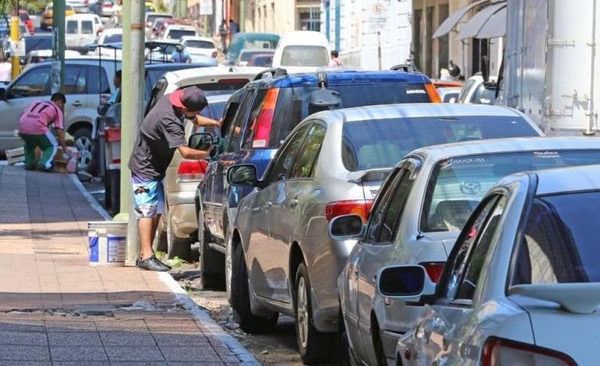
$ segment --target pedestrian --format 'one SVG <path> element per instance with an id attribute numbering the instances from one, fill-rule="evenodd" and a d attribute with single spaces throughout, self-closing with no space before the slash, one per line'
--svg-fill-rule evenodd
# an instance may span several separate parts
<path id="1" fill-rule="evenodd" d="M 168 271 L 170 267 L 158 260 L 154 254 L 152 247 L 160 217 L 164 211 L 164 190 L 162 182 L 176 149 L 184 159 L 204 159 L 210 156 L 213 146 L 205 151 L 191 148 L 187 146 L 184 129 L 184 123 L 186 119 L 200 126 L 209 127 L 220 127 L 221 122 L 198 115 L 208 104 L 204 92 L 196 86 L 191 86 L 161 97 L 157 103 L 146 116 L 140 126 L 128 165 L 132 173 L 132 184 L 134 204 L 141 244 L 140 253 L 135 265 L 139 268 L 154 271 Z"/>
<path id="2" fill-rule="evenodd" d="M 218 29 L 219 35 L 221 42 L 222 53 L 225 54 L 227 50 L 227 41 L 228 29 L 226 21 L 226 19 L 222 19 L 222 23 L 219 25 Z"/>
<path id="3" fill-rule="evenodd" d="M 237 33 L 239 33 L 239 24 L 234 21 L 234 19 L 229 19 L 229 32 L 231 37 L 232 37 Z"/>
<path id="4" fill-rule="evenodd" d="M 122 76 L 122 72 L 121 70 L 117 70 L 113 78 L 113 84 L 115 88 L 110 97 L 108 101 L 109 104 L 113 104 L 120 103 L 120 91 Z"/>
<path id="5" fill-rule="evenodd" d="M 57 152 L 57 147 L 59 143 L 62 148 L 63 154 L 63 158 L 68 159 L 69 155 L 65 142 L 62 110 L 66 102 L 66 98 L 64 94 L 60 93 L 55 93 L 51 95 L 50 101 L 35 101 L 29 104 L 24 110 L 20 118 L 19 123 L 18 134 L 24 142 L 25 170 L 32 170 L 37 169 L 51 173 L 54 169 L 54 158 Z M 41 156 L 36 166 L 35 159 L 35 147 L 39 147 L 42 151 Z M 57 137 L 55 137 L 49 125 L 53 125 Z"/>
<path id="6" fill-rule="evenodd" d="M 3 52 L 1 53 L 0 54 L 0 82 L 4 82 L 7 83 L 11 81 L 12 77 L 12 65 L 10 61 L 8 59 Z"/>
<path id="7" fill-rule="evenodd" d="M 330 67 L 341 67 L 343 66 L 343 62 L 338 58 L 339 56 L 339 54 L 337 50 L 332 50 L 330 53 L 330 61 L 328 65 Z"/>

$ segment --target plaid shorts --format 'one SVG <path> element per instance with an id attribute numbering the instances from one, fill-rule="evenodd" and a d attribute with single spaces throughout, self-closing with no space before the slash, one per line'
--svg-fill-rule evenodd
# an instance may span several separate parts
<path id="1" fill-rule="evenodd" d="M 133 181 L 132 183 L 133 191 L 134 207 L 136 218 L 153 218 L 160 214 L 164 214 L 164 190 L 162 182 L 160 181 L 137 182 Z"/>

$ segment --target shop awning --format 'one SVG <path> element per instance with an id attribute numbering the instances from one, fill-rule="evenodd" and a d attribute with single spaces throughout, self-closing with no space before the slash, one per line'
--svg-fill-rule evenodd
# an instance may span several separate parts
<path id="1" fill-rule="evenodd" d="M 506 2 L 498 2 L 483 9 L 474 15 L 465 25 L 461 27 L 458 37 L 461 40 L 467 38 L 492 38 L 490 37 L 484 37 L 478 36 L 488 22 L 495 17 L 500 10 L 505 9 L 507 5 Z M 493 22 L 498 26 L 496 22 L 502 19 L 497 19 Z M 504 13 L 504 21 L 506 21 L 506 13 Z M 493 28 L 489 30 L 486 30 L 486 32 L 494 30 Z M 501 31 L 501 29 L 496 29 L 497 31 Z M 504 31 L 506 26 L 504 23 Z"/>
<path id="2" fill-rule="evenodd" d="M 503 37 L 506 33 L 507 12 L 507 8 L 505 7 L 494 14 L 488 20 L 474 38 L 483 39 Z"/>
<path id="3" fill-rule="evenodd" d="M 451 14 L 438 28 L 433 35 L 432 38 L 437 38 L 442 36 L 450 32 L 460 21 L 470 10 L 479 5 L 490 0 L 478 0 L 466 6 Z"/>

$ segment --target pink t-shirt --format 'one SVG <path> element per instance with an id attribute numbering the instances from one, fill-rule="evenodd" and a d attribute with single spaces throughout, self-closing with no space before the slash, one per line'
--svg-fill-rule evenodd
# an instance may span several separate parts
<path id="1" fill-rule="evenodd" d="M 19 133 L 38 135 L 45 135 L 48 131 L 48 126 L 52 123 L 54 123 L 54 127 L 60 129 L 64 129 L 63 122 L 63 115 L 59 108 L 51 101 L 40 101 L 32 103 L 25 109 L 20 118 L 19 125 Z"/>

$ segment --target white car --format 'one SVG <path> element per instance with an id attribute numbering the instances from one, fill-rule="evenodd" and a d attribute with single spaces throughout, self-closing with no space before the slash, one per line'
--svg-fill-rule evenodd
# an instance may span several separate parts
<path id="1" fill-rule="evenodd" d="M 184 36 L 178 42 L 184 45 L 188 53 L 192 56 L 198 55 L 203 56 L 209 57 L 216 58 L 218 54 L 217 47 L 213 39 L 208 37 Z"/>
<path id="2" fill-rule="evenodd" d="M 468 79 L 463 85 L 458 97 L 458 103 L 469 104 L 495 104 L 496 85 L 497 77 L 490 77 L 486 83 L 481 73 L 477 73 Z"/>
<path id="3" fill-rule="evenodd" d="M 377 279 L 382 268 L 399 265 L 420 265 L 427 270 L 432 281 L 438 281 L 448 255 L 470 215 L 491 187 L 504 176 L 515 172 L 577 165 L 600 164 L 600 147 L 595 139 L 582 137 L 565 138 L 547 137 L 504 138 L 431 146 L 412 151 L 399 163 L 380 189 L 371 209 L 368 222 L 363 225 L 361 217 L 356 215 L 334 218 L 330 224 L 330 233 L 338 243 L 343 239 L 358 241 L 349 255 L 338 281 L 338 289 L 344 323 L 342 335 L 352 356 L 360 362 L 373 365 L 393 361 L 395 348 L 400 336 L 411 329 L 424 310 L 422 304 L 386 296 L 377 292 Z M 500 131 L 509 131 L 510 120 L 496 126 Z M 466 108 L 499 108 L 493 106 L 461 105 Z M 439 104 L 443 106 L 462 106 L 459 104 Z M 465 127 L 462 131 L 473 130 Z"/>
<path id="4" fill-rule="evenodd" d="M 416 324 L 397 344 L 396 365 L 474 365 L 550 365 L 554 366 L 597 365 L 600 340 L 596 332 L 600 323 L 600 249 L 598 243 L 598 225 L 600 218 L 600 165 L 529 172 L 507 176 L 491 188 L 466 224 L 456 242 L 437 286 L 429 278 L 423 265 L 408 265 L 383 268 L 379 275 L 379 291 L 384 297 L 425 304 L 425 311 Z M 555 152 L 548 150 L 543 153 L 551 157 Z"/>
<path id="5" fill-rule="evenodd" d="M 103 31 L 98 38 L 97 45 L 100 46 L 95 49 L 94 54 L 104 57 L 114 58 L 121 59 L 122 55 L 122 50 L 121 45 L 123 36 L 123 32 L 122 28 L 110 28 Z M 117 49 L 111 48 L 106 46 L 114 43 L 119 44 Z"/>

